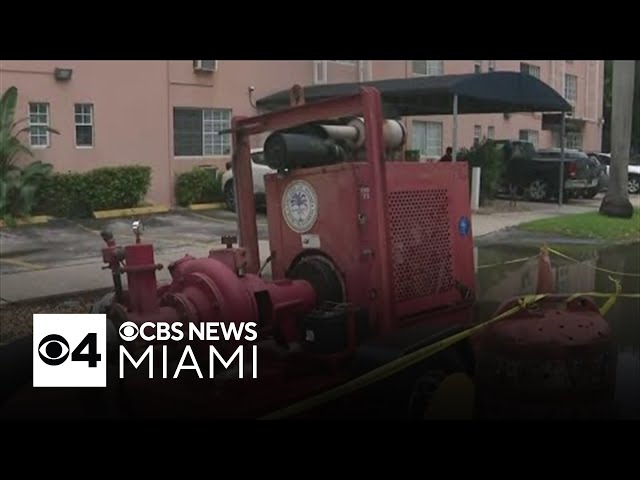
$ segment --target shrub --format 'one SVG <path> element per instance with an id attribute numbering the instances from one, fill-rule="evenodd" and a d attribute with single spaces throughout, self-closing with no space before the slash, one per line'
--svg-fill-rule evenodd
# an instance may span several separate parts
<path id="1" fill-rule="evenodd" d="M 151 180 L 151 168 L 146 166 L 120 166 L 118 167 L 105 167 L 82 173 L 56 173 L 41 188 L 39 198 L 39 212 L 50 215 L 64 217 L 90 217 L 94 211 L 99 210 L 136 207 L 147 193 Z"/>
<path id="2" fill-rule="evenodd" d="M 222 176 L 218 170 L 214 168 L 206 168 L 196 167 L 189 171 L 178 175 L 175 184 L 175 194 L 178 205 L 185 207 L 195 203 L 207 203 L 221 201 L 223 197 L 222 188 Z"/>
<path id="3" fill-rule="evenodd" d="M 135 207 L 142 201 L 147 192 L 151 182 L 151 168 L 144 166 L 121 166 L 117 167 L 104 167 L 87 172 L 83 187 L 87 189 L 86 193 L 92 211 L 100 210 Z"/>
<path id="4" fill-rule="evenodd" d="M 494 199 L 500 188 L 500 184 L 504 173 L 504 161 L 502 151 L 495 148 L 495 144 L 490 140 L 487 140 L 469 149 L 463 149 L 458 153 L 458 157 L 467 161 L 469 165 L 469 184 L 471 189 L 471 181 L 472 177 L 471 172 L 472 167 L 481 167 L 480 201 L 483 205 L 487 200 Z"/>
<path id="5" fill-rule="evenodd" d="M 4 173 L 0 179 L 0 217 L 11 224 L 12 219 L 29 216 L 37 205 L 38 193 L 41 187 L 47 180 L 52 169 L 51 165 L 39 161 L 35 161 L 23 168 L 15 168 Z"/>
<path id="6" fill-rule="evenodd" d="M 86 189 L 85 184 L 86 174 L 80 173 L 55 173 L 43 184 L 39 192 L 39 197 L 37 209 L 39 213 L 60 217 L 87 217 L 91 216 L 92 212 L 86 193 Z"/>

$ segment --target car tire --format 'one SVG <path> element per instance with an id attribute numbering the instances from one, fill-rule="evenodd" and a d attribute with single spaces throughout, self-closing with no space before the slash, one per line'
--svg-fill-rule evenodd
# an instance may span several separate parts
<path id="1" fill-rule="evenodd" d="M 633 175 L 633 176 L 630 175 L 628 179 L 628 193 L 631 194 L 636 194 L 640 193 L 640 176 Z"/>
<path id="2" fill-rule="evenodd" d="M 595 188 L 587 189 L 584 193 L 584 198 L 588 199 L 592 199 L 599 193 L 599 189 L 597 187 Z"/>
<path id="3" fill-rule="evenodd" d="M 235 195 L 234 190 L 233 181 L 228 181 L 224 188 L 224 197 L 226 208 L 231 211 L 235 213 Z"/>
<path id="4" fill-rule="evenodd" d="M 535 180 L 531 182 L 526 190 L 526 196 L 528 200 L 533 201 L 542 201 L 548 198 L 550 193 L 549 190 L 549 184 L 543 180 Z"/>

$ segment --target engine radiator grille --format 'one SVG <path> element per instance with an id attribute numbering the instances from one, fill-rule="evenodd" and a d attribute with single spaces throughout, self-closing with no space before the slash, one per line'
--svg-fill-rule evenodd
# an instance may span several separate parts
<path id="1" fill-rule="evenodd" d="M 390 225 L 393 267 L 393 282 L 396 301 L 403 301 L 437 294 L 448 290 L 454 286 L 450 231 L 450 220 L 446 188 L 430 190 L 399 191 L 389 193 Z"/>

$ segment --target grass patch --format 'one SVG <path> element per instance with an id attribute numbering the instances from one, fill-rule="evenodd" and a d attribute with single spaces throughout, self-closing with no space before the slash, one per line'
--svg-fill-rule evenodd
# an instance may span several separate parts
<path id="1" fill-rule="evenodd" d="M 563 235 L 568 237 L 615 241 L 629 241 L 640 240 L 640 209 L 635 208 L 633 218 L 627 219 L 608 217 L 597 212 L 592 212 L 581 214 L 566 215 L 552 218 L 538 220 L 522 224 L 518 228 L 529 232 L 550 233 Z"/>

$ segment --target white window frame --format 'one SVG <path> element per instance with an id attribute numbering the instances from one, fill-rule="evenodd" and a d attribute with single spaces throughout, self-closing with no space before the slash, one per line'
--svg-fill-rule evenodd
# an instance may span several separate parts
<path id="1" fill-rule="evenodd" d="M 176 155 L 174 146 L 174 158 L 179 159 L 184 158 L 228 157 L 232 154 L 232 147 L 230 134 L 218 135 L 216 133 L 221 130 L 230 128 L 233 115 L 233 110 L 230 108 L 212 108 L 176 106 L 172 108 L 181 110 L 190 109 L 200 111 L 202 118 L 202 150 L 200 155 Z M 215 113 L 224 113 L 228 113 L 228 121 L 223 119 L 215 118 Z M 220 147 L 221 153 L 215 153 L 216 147 Z M 171 135 L 175 135 L 175 124 L 173 124 L 174 131 Z M 228 153 L 224 153 L 225 147 L 228 149 Z M 216 141 L 219 139 L 219 145 Z M 210 118 L 206 117 L 210 114 Z"/>
<path id="2" fill-rule="evenodd" d="M 474 129 L 473 142 L 475 146 L 476 142 L 480 143 L 480 142 L 482 138 L 482 126 L 480 125 L 474 125 Z"/>
<path id="3" fill-rule="evenodd" d="M 542 78 L 541 77 L 541 70 L 540 66 L 528 63 L 522 62 L 521 63 L 521 72 L 522 70 L 522 66 L 526 66 L 526 71 L 525 73 L 538 79 Z"/>
<path id="4" fill-rule="evenodd" d="M 94 104 L 88 102 L 84 103 L 74 103 L 74 127 L 75 147 L 78 149 L 90 149 L 94 148 L 95 142 L 94 110 Z M 78 145 L 77 126 L 91 126 L 91 145 Z M 83 121 L 82 123 L 78 123 L 77 116 L 79 115 L 84 116 L 88 114 L 84 113 L 78 113 L 76 109 L 78 106 L 85 107 L 87 106 L 90 107 L 88 115 L 89 115 L 89 122 L 87 123 Z"/>
<path id="5" fill-rule="evenodd" d="M 578 79 L 577 75 L 571 74 L 565 74 L 564 89 L 564 96 L 567 101 L 573 105 L 577 102 L 578 90 Z M 570 86 L 570 79 L 574 80 L 573 86 L 573 90 Z"/>
<path id="6" fill-rule="evenodd" d="M 371 81 L 373 76 L 372 60 L 360 60 L 358 65 L 359 69 L 359 78 L 360 82 Z"/>
<path id="7" fill-rule="evenodd" d="M 487 127 L 487 138 L 490 140 L 494 140 L 495 138 L 495 126 L 491 125 Z"/>
<path id="8" fill-rule="evenodd" d="M 313 76 L 314 84 L 326 84 L 328 76 L 327 70 L 328 70 L 328 60 L 315 60 L 313 66 L 314 67 L 313 72 Z"/>
<path id="9" fill-rule="evenodd" d="M 420 150 L 420 156 L 428 158 L 438 159 L 442 156 L 443 148 L 443 123 L 439 122 L 419 120 L 414 120 L 412 123 L 412 145 L 414 150 Z M 417 145 L 418 137 L 416 134 L 418 127 L 421 127 L 424 126 L 425 139 L 424 137 L 425 145 Z M 433 145 L 429 145 L 430 136 L 429 131 L 429 127 L 436 128 L 436 126 L 438 131 L 437 138 Z"/>
<path id="10" fill-rule="evenodd" d="M 576 149 L 580 150 L 583 148 L 584 138 L 583 132 L 567 132 L 565 138 L 565 148 L 570 149 Z"/>
<path id="11" fill-rule="evenodd" d="M 533 144 L 536 149 L 540 148 L 539 147 L 539 142 L 540 136 L 538 130 L 528 129 L 520 129 L 518 137 L 521 141 L 525 141 Z M 522 133 L 526 131 L 526 138 L 522 139 Z"/>
<path id="12" fill-rule="evenodd" d="M 44 136 L 46 139 L 46 144 L 44 145 L 33 143 L 33 137 L 34 135 L 33 128 L 50 127 L 50 104 L 47 102 L 29 102 L 27 108 L 27 112 L 29 120 L 29 143 L 31 148 L 36 149 L 45 149 L 50 147 L 50 133 L 48 128 L 45 128 L 44 132 Z M 46 122 L 32 122 L 32 115 L 44 115 L 46 116 Z M 45 106 L 45 112 L 43 113 L 39 111 L 32 114 L 31 109 L 32 106 Z M 43 134 L 37 134 L 36 137 L 41 137 Z"/>
<path id="13" fill-rule="evenodd" d="M 231 154 L 231 139 L 229 134 L 223 135 L 216 135 L 217 132 L 231 127 L 232 109 L 228 108 L 202 108 L 202 149 L 203 157 L 227 156 Z M 216 114 L 226 114 L 228 118 L 216 118 Z M 220 152 L 216 153 L 215 148 L 220 147 Z M 207 126 L 211 126 L 211 131 L 207 132 Z M 229 153 L 224 153 L 226 147 Z M 210 147 L 209 153 L 207 153 L 207 147 Z M 209 144 L 207 142 L 208 138 Z"/>
<path id="14" fill-rule="evenodd" d="M 488 71 L 491 72 L 496 70 L 496 61 L 494 60 L 489 60 L 488 63 Z"/>
<path id="15" fill-rule="evenodd" d="M 474 63 L 474 73 L 482 73 L 483 69 L 483 60 L 475 60 Z"/>
<path id="16" fill-rule="evenodd" d="M 438 76 L 444 74 L 444 61 L 440 60 L 411 60 L 412 67 L 412 71 L 413 75 L 420 76 Z M 418 72 L 416 70 L 416 62 L 424 62 L 424 73 Z"/>

